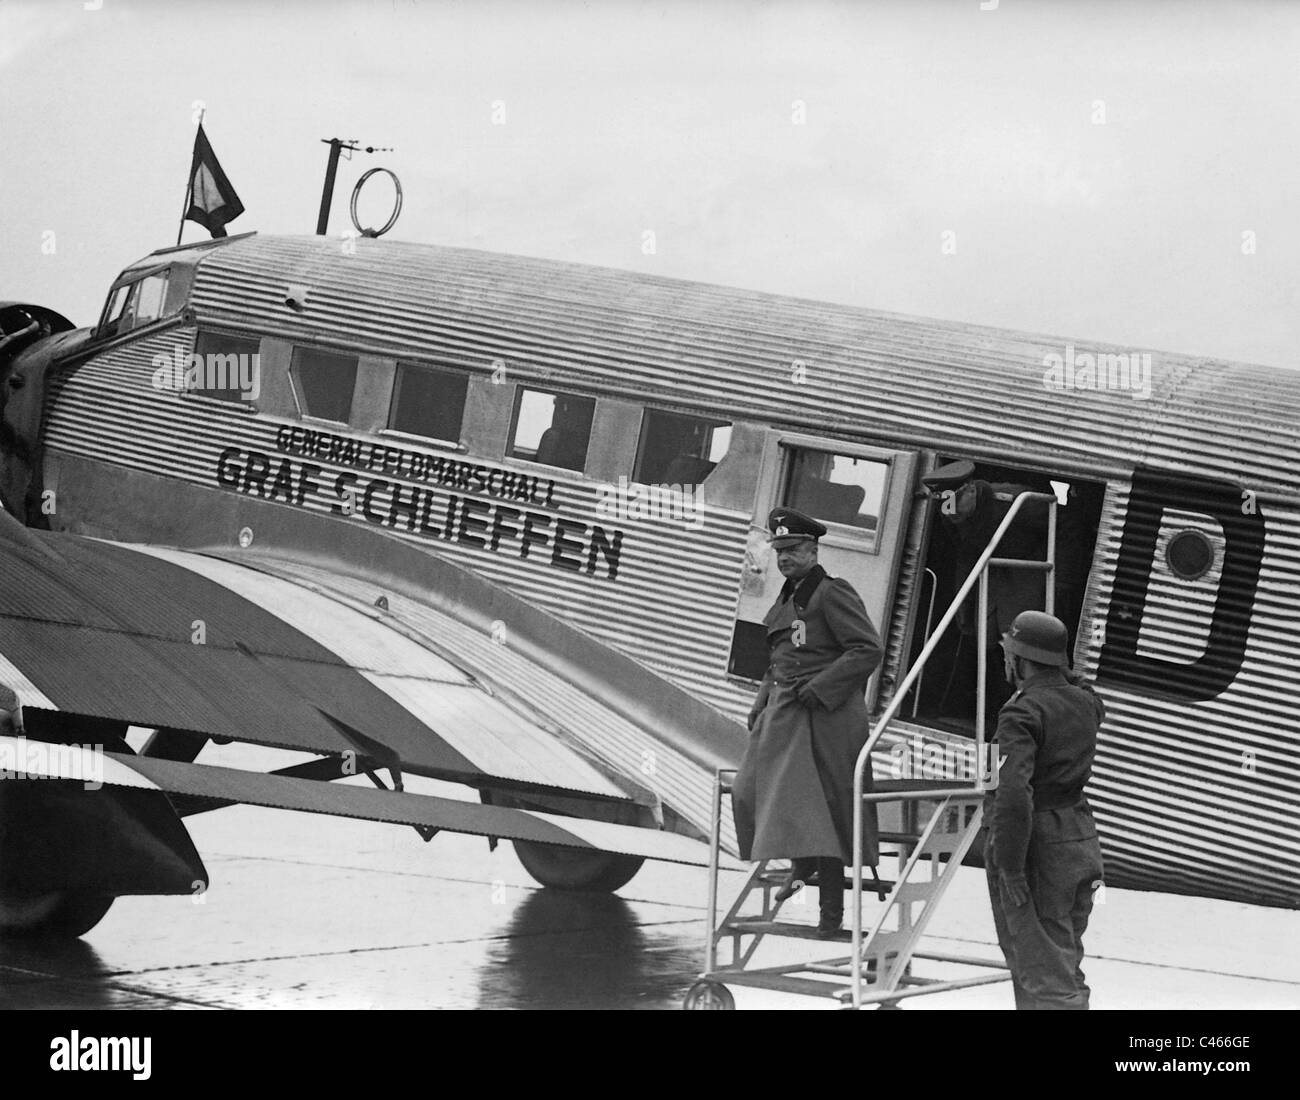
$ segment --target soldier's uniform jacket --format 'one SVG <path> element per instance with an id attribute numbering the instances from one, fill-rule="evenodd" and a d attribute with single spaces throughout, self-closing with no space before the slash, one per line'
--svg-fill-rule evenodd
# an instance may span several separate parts
<path id="1" fill-rule="evenodd" d="M 1051 668 L 1032 675 L 999 713 L 996 737 L 1001 764 L 996 788 L 986 796 L 986 817 L 989 827 L 988 852 L 997 869 L 1006 875 L 1026 874 L 1038 909 L 1050 917 L 1069 910 L 1077 883 L 1102 873 L 1095 821 L 1084 794 L 1095 754 L 1097 732 L 1105 712 L 1102 702 L 1078 675 Z"/>
<path id="2" fill-rule="evenodd" d="M 883 656 L 879 636 L 857 592 L 846 580 L 830 577 L 816 565 L 795 587 L 789 580 L 764 619 L 771 662 L 750 714 L 751 740 L 737 777 L 732 798 L 742 859 L 830 856 L 852 861 L 852 778 L 857 756 L 870 733 L 864 688 Z M 874 817 L 868 814 L 864 850 L 869 864 L 877 862 Z M 797 689 L 806 683 L 822 705 L 810 710 L 798 701 Z"/>

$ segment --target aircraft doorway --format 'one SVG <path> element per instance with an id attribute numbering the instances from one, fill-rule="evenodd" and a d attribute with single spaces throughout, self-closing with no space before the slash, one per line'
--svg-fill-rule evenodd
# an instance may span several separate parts
<path id="1" fill-rule="evenodd" d="M 930 503 L 928 548 L 912 611 L 913 625 L 907 665 L 909 669 L 1004 514 L 1006 505 L 1021 491 L 1056 492 L 1058 503 L 1056 556 L 1055 614 L 1067 624 L 1073 653 L 1097 536 L 1105 485 L 1064 476 L 978 462 L 968 487 L 979 508 L 968 520 L 944 515 L 939 493 Z M 977 690 L 978 593 L 973 591 L 955 623 L 951 626 L 899 710 L 899 717 L 974 737 Z M 1042 576 L 1021 570 L 994 570 L 990 577 L 990 621 L 986 700 L 986 729 L 993 730 L 997 712 L 1011 693 L 1004 679 L 1000 634 L 1020 610 L 1045 607 L 1045 591 Z M 997 557 L 1045 558 L 1047 507 L 1023 509 L 1002 542 Z M 961 456 L 939 456 L 939 466 Z"/>

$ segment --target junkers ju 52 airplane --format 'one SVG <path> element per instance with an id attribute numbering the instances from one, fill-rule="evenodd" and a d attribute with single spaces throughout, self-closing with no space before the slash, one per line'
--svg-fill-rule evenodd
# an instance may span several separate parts
<path id="1" fill-rule="evenodd" d="M 189 893 L 207 879 L 182 818 L 239 802 L 507 838 L 538 882 L 559 888 L 618 889 L 647 857 L 701 863 L 716 770 L 739 762 L 744 719 L 766 659 L 761 619 L 781 579 L 766 554 L 764 520 L 774 505 L 799 507 L 828 523 L 821 561 L 858 587 L 887 644 L 868 699 L 879 715 L 960 582 L 938 504 L 919 479 L 942 463 L 969 459 L 980 478 L 1055 492 L 1060 500 L 1056 600 L 1072 631 L 1074 665 L 1092 676 L 1108 708 L 1091 789 L 1112 885 L 1300 907 L 1300 387 L 1288 371 L 1059 340 L 556 262 L 397 242 L 247 235 L 157 251 L 121 272 L 94 327 L 77 329 L 53 311 L 17 301 L 0 308 L 3 433 L 0 437 L 0 678 L 23 702 L 27 738 L 0 738 L 25 781 L 0 783 L 0 922 L 6 930 L 82 934 L 124 893 Z M 972 687 L 933 670 L 916 685 L 880 752 L 915 735 L 955 744 L 970 733 Z M 267 775 L 222 765 L 222 747 L 235 740 L 300 752 L 303 761 Z M 451 779 L 479 792 L 478 803 L 397 791 L 405 774 Z M 85 790 L 83 755 L 32 750 L 99 744 L 103 790 Z M 154 731 L 137 753 L 124 740 L 130 726 Z M 956 662 L 956 636 L 935 667 Z"/>

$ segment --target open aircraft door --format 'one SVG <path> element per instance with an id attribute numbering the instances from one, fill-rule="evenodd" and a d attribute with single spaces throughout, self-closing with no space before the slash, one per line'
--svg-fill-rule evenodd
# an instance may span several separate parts
<path id="1" fill-rule="evenodd" d="M 883 640 L 888 632 L 893 594 L 910 511 L 917 456 L 914 452 L 887 450 L 800 434 L 773 432 L 765 451 L 735 620 L 728 673 L 736 679 L 758 681 L 767 668 L 768 652 L 762 621 L 784 582 L 768 544 L 767 519 L 772 507 L 787 506 L 805 512 L 827 525 L 828 534 L 820 540 L 819 560 L 830 575 L 846 578 L 858 591 Z M 873 707 L 878 689 L 878 676 L 873 676 L 867 692 L 867 707 Z"/>

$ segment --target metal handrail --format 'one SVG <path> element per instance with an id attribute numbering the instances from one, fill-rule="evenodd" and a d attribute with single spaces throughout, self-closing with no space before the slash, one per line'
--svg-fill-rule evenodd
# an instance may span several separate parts
<path id="1" fill-rule="evenodd" d="M 1017 496 L 910 669 L 898 687 L 860 752 L 855 765 L 853 788 L 853 874 L 852 969 L 854 1007 L 862 1007 L 862 863 L 863 775 L 872 751 L 890 722 L 894 720 L 903 700 L 976 583 L 981 585 L 979 632 L 982 652 L 977 661 L 977 761 L 982 759 L 985 685 L 983 647 L 987 634 L 987 568 L 999 543 L 1024 505 L 1030 501 L 1040 500 L 1050 502 L 1048 538 L 1048 560 L 1054 564 L 1057 498 L 1052 493 L 1024 492 Z M 1052 606 L 1053 578 L 1049 569 L 1046 584 L 1046 603 L 1050 613 Z M 979 769 L 973 793 L 984 791 L 983 769 Z"/>

